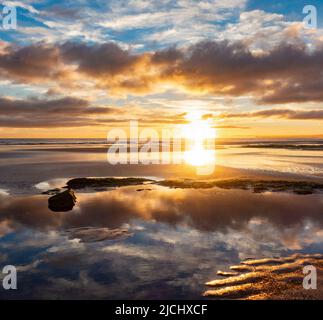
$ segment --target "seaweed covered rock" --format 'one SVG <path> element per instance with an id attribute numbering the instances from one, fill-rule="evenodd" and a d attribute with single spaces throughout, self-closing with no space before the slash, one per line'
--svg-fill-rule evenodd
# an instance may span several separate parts
<path id="1" fill-rule="evenodd" d="M 208 180 L 192 180 L 186 179 L 184 180 L 178 179 L 176 180 L 167 180 L 156 182 L 158 184 L 162 186 L 173 188 L 189 188 L 204 189 L 216 187 L 223 189 L 230 189 L 253 190 L 254 193 L 262 193 L 267 191 L 274 192 L 292 192 L 299 195 L 306 195 L 311 194 L 317 191 L 323 191 L 323 183 L 319 182 L 311 181 L 280 180 L 263 180 L 241 179 Z"/>
<path id="2" fill-rule="evenodd" d="M 72 210 L 76 202 L 76 197 L 73 191 L 69 189 L 63 192 L 57 194 L 53 196 L 48 199 L 48 208 L 53 211 L 56 212 L 64 212 Z"/>
<path id="3" fill-rule="evenodd" d="M 143 178 L 113 178 L 109 177 L 107 178 L 75 178 L 67 182 L 67 187 L 75 189 L 91 188 L 110 187 L 118 187 L 136 185 L 141 185 L 147 183 L 152 182 L 152 180 Z"/>

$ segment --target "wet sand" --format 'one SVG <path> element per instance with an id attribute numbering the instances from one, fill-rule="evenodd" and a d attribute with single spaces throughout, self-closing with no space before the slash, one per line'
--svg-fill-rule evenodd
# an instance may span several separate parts
<path id="1" fill-rule="evenodd" d="M 241 261 L 241 265 L 231 266 L 230 269 L 242 274 L 234 275 L 229 274 L 227 279 L 219 279 L 207 282 L 206 285 L 211 288 L 204 292 L 204 296 L 213 298 L 226 299 L 267 300 L 265 299 L 284 300 L 312 300 L 323 299 L 323 254 L 296 254 L 288 257 Z M 304 289 L 303 285 L 303 281 L 306 274 L 303 273 L 303 268 L 307 266 L 314 266 L 316 269 L 317 280 L 316 289 Z M 224 276 L 228 276 L 220 271 L 218 274 Z"/>

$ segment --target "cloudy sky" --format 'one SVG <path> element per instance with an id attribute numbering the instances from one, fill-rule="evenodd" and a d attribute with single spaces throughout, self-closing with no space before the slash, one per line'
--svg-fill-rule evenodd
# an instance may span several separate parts
<path id="1" fill-rule="evenodd" d="M 304 1 L 298 0 L 271 1 L 237 0 L 101 0 L 54 1 L 50 0 L 26 0 L 22 1 L 3 1 L 4 4 L 17 6 L 17 30 L 5 30 L 0 23 L 0 137 L 105 137 L 108 129 L 116 127 L 127 127 L 129 120 L 137 119 L 142 127 L 164 128 L 187 122 L 186 114 L 198 110 L 213 122 L 218 129 L 218 137 L 323 136 L 323 2 L 319 0 Z M 316 29 L 305 29 L 303 7 L 308 4 L 316 6 L 318 14 L 318 25 Z"/>

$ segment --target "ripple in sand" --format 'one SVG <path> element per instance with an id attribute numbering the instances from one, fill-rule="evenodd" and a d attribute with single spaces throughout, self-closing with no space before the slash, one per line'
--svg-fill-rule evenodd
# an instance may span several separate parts
<path id="1" fill-rule="evenodd" d="M 204 292 L 203 296 L 221 299 L 314 299 L 323 299 L 323 254 L 314 254 L 312 255 L 295 255 L 288 257 L 241 261 L 241 265 L 231 267 L 230 269 L 242 273 L 239 275 L 232 275 L 225 279 L 216 279 L 205 284 L 213 289 Z M 303 266 L 312 265 L 317 268 L 317 290 L 305 290 L 303 287 L 303 281 L 304 277 L 303 270 Z M 221 271 L 220 274 L 225 273 Z"/>
<path id="2" fill-rule="evenodd" d="M 236 272 L 232 272 L 220 271 L 221 270 L 217 271 L 217 275 L 225 277 L 235 276 L 239 274 Z"/>

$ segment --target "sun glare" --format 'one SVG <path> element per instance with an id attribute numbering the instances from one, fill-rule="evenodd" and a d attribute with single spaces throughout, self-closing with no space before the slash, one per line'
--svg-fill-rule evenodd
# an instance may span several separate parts
<path id="1" fill-rule="evenodd" d="M 215 151 L 213 150 L 206 150 L 201 146 L 196 146 L 191 149 L 192 150 L 186 151 L 184 153 L 184 161 L 189 164 L 195 166 L 203 166 L 208 165 L 215 162 Z"/>
<path id="2" fill-rule="evenodd" d="M 216 138 L 216 130 L 214 127 L 212 128 L 211 124 L 209 119 L 205 119 L 207 120 L 202 119 L 202 113 L 197 111 L 195 112 L 189 113 L 185 118 L 191 122 L 182 126 L 182 136 L 187 139 L 197 142 L 204 139 L 212 139 Z"/>
<path id="3" fill-rule="evenodd" d="M 215 151 L 213 147 L 215 144 L 216 133 L 216 129 L 212 126 L 210 120 L 202 118 L 202 113 L 198 111 L 187 114 L 186 119 L 191 122 L 182 126 L 182 135 L 186 140 L 189 149 L 185 151 L 183 157 L 185 162 L 192 165 L 197 166 L 202 166 L 207 165 L 214 162 L 215 156 Z"/>

